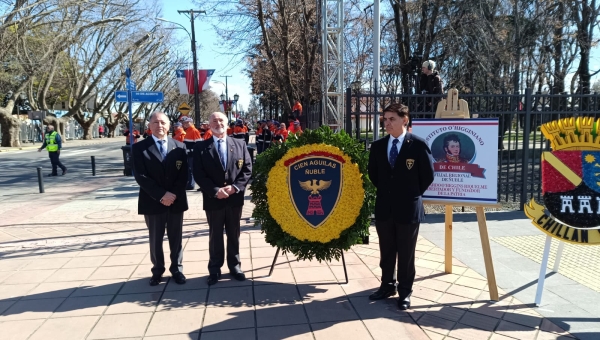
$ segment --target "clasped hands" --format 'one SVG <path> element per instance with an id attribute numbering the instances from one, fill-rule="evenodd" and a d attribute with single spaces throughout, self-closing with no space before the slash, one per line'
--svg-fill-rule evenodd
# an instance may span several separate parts
<path id="1" fill-rule="evenodd" d="M 217 198 L 219 199 L 223 199 L 227 198 L 231 195 L 236 193 L 237 192 L 235 188 L 231 185 L 229 185 L 218 189 Z"/>
<path id="2" fill-rule="evenodd" d="M 168 206 L 172 205 L 176 199 L 176 195 L 172 193 L 167 191 L 161 199 L 160 201 L 163 205 Z"/>

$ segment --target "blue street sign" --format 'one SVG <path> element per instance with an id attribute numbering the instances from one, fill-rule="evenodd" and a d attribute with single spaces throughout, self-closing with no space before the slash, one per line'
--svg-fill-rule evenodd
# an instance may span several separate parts
<path id="1" fill-rule="evenodd" d="M 115 94 L 115 98 L 116 102 L 127 102 L 127 91 L 116 91 Z"/>
<path id="2" fill-rule="evenodd" d="M 126 79 L 126 84 L 127 90 L 134 91 L 136 91 L 137 90 L 136 83 L 132 80 L 129 78 Z"/>
<path id="3" fill-rule="evenodd" d="M 131 91 L 131 101 L 134 102 L 160 103 L 162 103 L 164 99 L 163 96 L 163 92 L 153 91 Z"/>

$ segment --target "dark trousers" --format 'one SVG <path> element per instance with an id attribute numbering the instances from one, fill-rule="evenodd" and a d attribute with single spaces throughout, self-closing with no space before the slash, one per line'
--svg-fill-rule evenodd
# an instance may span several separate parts
<path id="1" fill-rule="evenodd" d="M 188 162 L 188 179 L 187 188 L 190 189 L 195 187 L 195 182 L 193 176 L 193 157 L 192 153 L 189 153 L 187 158 Z"/>
<path id="2" fill-rule="evenodd" d="M 66 167 L 60 162 L 59 157 L 59 152 L 48 152 L 52 167 L 52 175 L 57 175 L 57 168 L 60 167 L 63 172 L 66 170 Z"/>
<path id="3" fill-rule="evenodd" d="M 264 142 L 257 142 L 259 141 L 256 142 L 257 154 L 258 154 L 262 153 L 264 150 Z"/>
<path id="4" fill-rule="evenodd" d="M 151 261 L 153 265 L 152 272 L 153 276 L 161 276 L 165 271 L 165 263 L 163 249 L 163 240 L 166 228 L 169 243 L 171 264 L 168 270 L 173 274 L 177 272 L 182 272 L 182 258 L 183 260 L 182 236 L 183 212 L 175 213 L 169 212 L 155 215 L 144 215 L 145 221 L 149 231 L 150 251 Z"/>
<path id="5" fill-rule="evenodd" d="M 224 229 L 227 236 L 227 264 L 230 272 L 241 272 L 241 263 L 239 253 L 240 219 L 242 212 L 242 206 L 236 207 L 227 207 L 216 210 L 205 210 L 209 226 L 209 261 L 208 268 L 210 275 L 216 275 L 220 273 L 225 259 L 225 254 L 223 234 Z"/>
<path id="6" fill-rule="evenodd" d="M 391 219 L 383 221 L 376 219 L 376 229 L 379 237 L 380 257 L 380 267 L 382 271 L 382 287 L 387 284 L 394 284 L 398 282 L 397 286 L 400 298 L 402 299 L 411 294 L 415 275 L 415 251 L 420 223 L 412 224 L 404 224 L 396 223 Z M 397 258 L 397 272 L 395 274 L 396 260 Z"/>

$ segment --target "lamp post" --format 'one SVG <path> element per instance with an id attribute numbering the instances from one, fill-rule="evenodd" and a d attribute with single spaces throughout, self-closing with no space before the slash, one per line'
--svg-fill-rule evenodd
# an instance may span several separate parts
<path id="1" fill-rule="evenodd" d="M 356 100 L 355 109 L 355 121 L 356 137 L 359 141 L 360 139 L 360 101 L 359 97 L 361 86 L 362 85 L 360 81 L 357 80 L 351 83 L 351 88 L 355 95 Z"/>
<path id="2" fill-rule="evenodd" d="M 200 119 L 201 121 L 200 110 L 199 90 L 198 77 L 197 58 L 196 47 L 195 32 L 194 23 L 194 14 L 207 13 L 203 10 L 178 10 L 178 13 L 183 14 L 181 13 L 190 14 L 191 30 L 191 35 L 184 26 L 178 23 L 167 20 L 163 18 L 157 18 L 157 20 L 167 22 L 178 25 L 187 32 L 190 37 L 191 41 L 191 46 L 193 61 L 194 87 L 194 115 L 195 125 L 198 129 L 200 126 Z"/>
<path id="3" fill-rule="evenodd" d="M 239 95 L 237 94 L 238 93 L 234 94 L 234 101 L 236 109 L 236 116 L 240 115 L 239 114 L 237 103 L 239 99 Z"/>

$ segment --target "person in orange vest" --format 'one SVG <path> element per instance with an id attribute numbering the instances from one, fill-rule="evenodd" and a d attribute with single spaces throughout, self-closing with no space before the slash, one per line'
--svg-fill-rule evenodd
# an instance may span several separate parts
<path id="1" fill-rule="evenodd" d="M 236 123 L 232 122 L 231 122 L 228 127 L 226 131 L 227 136 L 231 137 L 233 135 L 234 129 L 234 124 Z"/>
<path id="2" fill-rule="evenodd" d="M 249 143 L 249 133 L 248 122 L 244 122 L 243 124 L 244 138 L 246 142 L 247 146 Z"/>
<path id="3" fill-rule="evenodd" d="M 295 131 L 294 122 L 297 121 L 297 120 L 294 115 L 290 115 L 288 119 L 288 132 L 290 133 L 294 133 Z"/>
<path id="4" fill-rule="evenodd" d="M 276 131 L 278 126 L 278 123 L 274 120 L 271 120 L 267 121 L 267 126 L 268 128 L 271 132 L 273 135 Z"/>
<path id="5" fill-rule="evenodd" d="M 301 101 L 296 100 L 294 105 L 292 109 L 293 114 L 297 117 L 302 116 L 302 106 L 300 102 Z"/>
<path id="6" fill-rule="evenodd" d="M 128 128 L 126 128 L 122 135 L 126 137 L 126 145 L 130 145 L 130 133 Z M 134 139 L 134 143 L 137 143 L 139 138 L 140 138 L 140 132 L 136 129 L 134 129 L 133 133 Z"/>
<path id="7" fill-rule="evenodd" d="M 195 187 L 195 182 L 193 178 L 193 168 L 192 170 L 193 162 L 193 153 L 192 153 L 195 143 L 202 140 L 201 138 L 200 131 L 193 125 L 193 121 L 190 117 L 184 116 L 181 120 L 182 125 L 185 130 L 186 135 L 183 141 L 186 146 L 188 158 L 188 181 L 187 185 L 186 190 L 193 190 Z"/>
<path id="8" fill-rule="evenodd" d="M 148 127 L 150 126 L 148 126 L 145 131 L 143 135 L 141 135 L 145 138 L 150 137 L 148 136 L 152 136 L 152 132 L 150 128 Z"/>
<path id="9" fill-rule="evenodd" d="M 206 140 L 212 138 L 213 135 L 208 123 L 203 123 L 202 127 L 203 126 L 205 126 L 205 130 L 206 129 L 203 136 L 203 140 Z"/>
<path id="10" fill-rule="evenodd" d="M 284 143 L 288 136 L 288 132 L 285 127 L 285 123 L 281 123 L 274 134 L 273 135 L 273 140 L 274 142 L 279 144 Z"/>
<path id="11" fill-rule="evenodd" d="M 181 123 L 179 122 L 178 122 L 174 124 L 174 128 L 173 139 L 177 140 L 178 141 L 183 142 L 185 138 L 186 134 L 186 133 L 183 128 Z"/>
<path id="12" fill-rule="evenodd" d="M 232 137 L 237 139 L 244 140 L 245 140 L 245 134 L 244 130 L 243 123 L 241 120 L 237 120 L 233 129 Z"/>
<path id="13" fill-rule="evenodd" d="M 298 136 L 302 135 L 303 132 L 301 128 L 300 123 L 299 121 L 295 121 L 293 122 L 294 130 L 294 134 L 298 135 Z"/>

